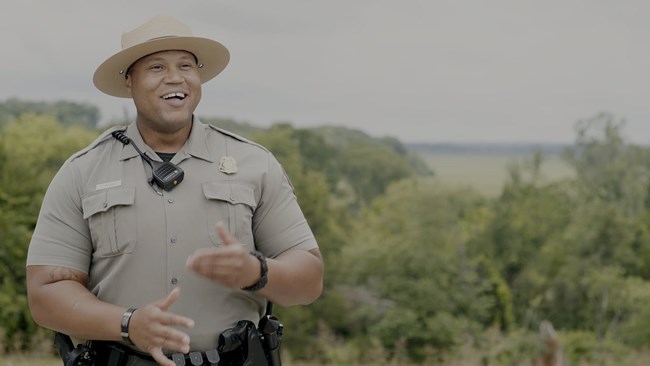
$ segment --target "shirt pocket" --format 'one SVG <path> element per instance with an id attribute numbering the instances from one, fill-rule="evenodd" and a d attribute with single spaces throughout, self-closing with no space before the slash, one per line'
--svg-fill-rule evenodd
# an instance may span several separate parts
<path id="1" fill-rule="evenodd" d="M 207 182 L 202 185 L 204 194 L 206 199 L 206 227 L 213 245 L 218 246 L 223 245 L 222 241 L 215 231 L 215 223 L 222 222 L 232 235 L 236 237 L 240 243 L 244 245 L 250 250 L 254 250 L 254 242 L 252 228 L 252 219 L 257 205 L 256 202 L 253 188 L 246 185 L 229 182 Z"/>
<path id="2" fill-rule="evenodd" d="M 82 199 L 83 216 L 88 222 L 95 256 L 106 257 L 114 256 L 132 252 L 135 246 L 137 233 L 135 204 L 135 188 L 120 188 L 104 190 Z"/>

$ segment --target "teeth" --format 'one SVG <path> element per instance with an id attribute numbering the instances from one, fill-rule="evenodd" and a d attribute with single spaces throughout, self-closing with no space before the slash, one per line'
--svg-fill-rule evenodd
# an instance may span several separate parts
<path id="1" fill-rule="evenodd" d="M 167 94 L 161 97 L 164 99 L 171 99 L 169 98 L 177 97 L 181 99 L 183 99 L 187 96 L 183 93 L 179 92 L 175 92 Z"/>

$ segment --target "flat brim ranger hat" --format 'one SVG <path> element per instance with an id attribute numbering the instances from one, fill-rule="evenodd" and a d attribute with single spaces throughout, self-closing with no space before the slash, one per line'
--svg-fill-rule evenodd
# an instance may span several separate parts
<path id="1" fill-rule="evenodd" d="M 110 57 L 97 68 L 93 77 L 94 85 L 101 91 L 112 96 L 127 98 L 131 97 L 125 85 L 126 72 L 132 64 L 143 57 L 160 51 L 177 50 L 183 50 L 191 53 L 197 58 L 199 78 L 203 84 L 218 75 L 228 64 L 230 57 L 229 51 L 221 43 L 207 38 L 195 37 L 189 27 L 174 18 L 166 16 L 159 16 L 150 20 L 141 26 L 123 34 L 121 40 L 122 50 Z"/>

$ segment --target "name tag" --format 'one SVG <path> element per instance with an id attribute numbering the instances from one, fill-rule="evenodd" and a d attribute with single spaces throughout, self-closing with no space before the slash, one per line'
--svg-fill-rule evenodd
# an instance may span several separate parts
<path id="1" fill-rule="evenodd" d="M 118 181 L 114 181 L 105 183 L 97 184 L 96 186 L 96 190 L 100 190 L 112 188 L 121 186 L 122 183 L 121 180 L 116 180 Z"/>

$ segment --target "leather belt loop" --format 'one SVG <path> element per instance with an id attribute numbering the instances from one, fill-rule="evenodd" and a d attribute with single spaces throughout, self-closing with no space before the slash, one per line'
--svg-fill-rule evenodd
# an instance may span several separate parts
<path id="1" fill-rule="evenodd" d="M 205 352 L 206 356 L 208 362 L 212 364 L 217 365 L 220 360 L 220 357 L 218 352 L 216 349 L 212 349 Z"/>
<path id="2" fill-rule="evenodd" d="M 194 366 L 201 366 L 203 363 L 203 358 L 201 352 L 190 352 L 189 355 L 191 364 Z"/>
<path id="3" fill-rule="evenodd" d="M 185 366 L 185 358 L 183 354 L 179 353 L 175 353 L 173 354 L 172 355 L 172 359 L 174 362 L 176 366 Z"/>

